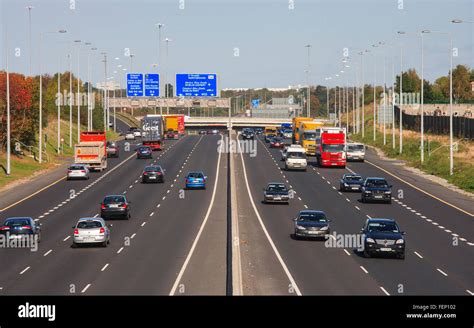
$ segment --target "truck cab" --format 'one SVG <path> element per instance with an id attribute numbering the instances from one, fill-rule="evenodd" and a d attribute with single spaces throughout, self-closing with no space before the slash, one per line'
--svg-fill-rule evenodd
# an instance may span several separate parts
<path id="1" fill-rule="evenodd" d="M 317 133 L 320 136 L 316 138 L 316 155 L 318 163 L 321 167 L 341 167 L 345 168 L 346 164 L 346 133 L 344 128 L 328 127 L 325 127 L 318 129 Z"/>

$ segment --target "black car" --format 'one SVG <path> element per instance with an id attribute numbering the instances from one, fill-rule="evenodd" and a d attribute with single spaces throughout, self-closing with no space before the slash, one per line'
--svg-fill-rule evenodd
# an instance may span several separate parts
<path id="1" fill-rule="evenodd" d="M 274 138 L 277 136 L 273 134 L 269 134 L 271 135 L 267 135 L 264 137 L 264 141 L 267 143 L 270 143 L 273 139 Z"/>
<path id="2" fill-rule="evenodd" d="M 391 203 L 391 187 L 388 183 L 384 178 L 378 178 L 370 177 L 365 179 L 364 183 L 362 184 L 361 191 L 362 193 L 361 200 L 363 203 L 371 201 L 379 201 L 384 202 Z"/>
<path id="3" fill-rule="evenodd" d="M 164 181 L 164 171 L 161 166 L 157 165 L 152 165 L 145 167 L 142 173 L 142 183 L 157 182 L 163 183 Z"/>
<path id="4" fill-rule="evenodd" d="M 35 222 L 31 217 L 12 217 L 6 219 L 3 224 L 0 228 L 0 234 L 8 236 L 9 239 L 20 238 L 29 235 L 36 236 L 38 243 L 41 238 L 41 229 L 40 224 Z"/>
<path id="5" fill-rule="evenodd" d="M 150 147 L 146 146 L 142 146 L 137 149 L 137 159 L 150 158 L 152 158 L 152 150 Z"/>
<path id="6" fill-rule="evenodd" d="M 255 136 L 255 133 L 253 129 L 249 128 L 244 128 L 241 133 L 242 137 L 245 141 L 247 139 L 251 139 L 253 140 Z"/>
<path id="7" fill-rule="evenodd" d="M 255 130 L 255 134 L 258 135 L 262 135 L 264 131 L 262 128 L 256 128 Z"/>
<path id="8" fill-rule="evenodd" d="M 405 239 L 404 237 L 405 233 L 401 231 L 395 220 L 383 218 L 372 218 L 367 220 L 361 232 L 364 238 L 364 249 L 363 253 L 366 258 L 375 255 L 394 255 L 401 259 L 405 259 Z"/>
<path id="9" fill-rule="evenodd" d="M 290 200 L 289 191 L 284 183 L 275 182 L 273 183 L 269 183 L 265 189 L 264 187 L 264 196 L 263 203 L 284 203 L 289 204 L 289 198 Z"/>
<path id="10" fill-rule="evenodd" d="M 344 174 L 341 180 L 340 181 L 340 191 L 360 191 L 363 183 L 364 182 L 363 177 L 357 174 Z"/>
<path id="11" fill-rule="evenodd" d="M 298 216 L 294 220 L 295 224 L 294 235 L 296 239 L 303 237 L 318 238 L 322 237 L 326 240 L 326 236 L 330 234 L 330 228 L 329 224 L 330 220 L 326 216 L 326 215 L 323 211 L 311 210 L 304 210 L 299 212 Z"/>
<path id="12" fill-rule="evenodd" d="M 101 214 L 100 216 L 104 219 L 120 218 L 129 219 L 131 216 L 131 212 L 130 203 L 124 195 L 107 195 L 101 204 Z"/>

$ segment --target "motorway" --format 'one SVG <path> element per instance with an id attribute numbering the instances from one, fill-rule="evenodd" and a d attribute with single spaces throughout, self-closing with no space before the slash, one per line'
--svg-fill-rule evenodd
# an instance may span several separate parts
<path id="1" fill-rule="evenodd" d="M 130 152 L 124 152 L 122 140 L 120 159 L 109 159 L 109 168 L 102 173 L 93 173 L 88 181 L 60 181 L 46 189 L 1 211 L 0 219 L 13 216 L 30 216 L 42 223 L 42 240 L 36 252 L 25 249 L 0 249 L 0 295 L 228 295 L 228 271 L 240 272 L 243 295 L 471 295 L 474 291 L 474 253 L 473 205 L 467 202 L 455 206 L 435 199 L 438 191 L 434 190 L 431 197 L 424 188 L 419 190 L 396 178 L 397 174 L 371 153 L 365 163 L 350 163 L 346 169 L 325 169 L 317 167 L 312 157 L 307 172 L 284 171 L 279 150 L 271 149 L 260 139 L 256 140 L 257 149 L 256 156 L 246 153 L 231 153 L 235 178 L 233 186 L 237 201 L 232 205 L 237 214 L 239 270 L 230 267 L 228 255 L 228 180 L 228 154 L 216 151 L 223 135 L 186 135 L 180 139 L 167 141 L 163 151 L 155 152 L 152 160 L 136 160 L 133 151 L 138 142 L 132 145 Z M 324 210 L 331 220 L 331 231 L 344 234 L 357 234 L 368 217 L 393 217 L 407 234 L 406 260 L 388 258 L 364 258 L 351 249 L 325 247 L 324 241 L 296 240 L 292 237 L 294 216 L 304 208 Z M 101 201 L 105 195 L 123 193 L 132 201 L 132 216 L 130 220 L 111 220 L 111 243 L 107 248 L 97 247 L 71 248 L 72 227 L 79 218 L 98 215 Z M 391 204 L 364 204 L 359 201 L 360 193 L 339 193 L 339 180 L 343 173 L 353 171 L 366 176 L 384 176 L 393 184 L 394 195 L 399 197 Z M 262 204 L 262 188 L 271 181 L 282 181 L 297 193 L 288 206 Z M 166 181 L 162 184 L 141 184 L 140 177 L 143 167 L 151 163 L 159 163 L 166 171 Z M 183 190 L 185 173 L 192 170 L 203 170 L 207 177 L 207 190 Z M 128 126 L 118 121 L 118 131 L 125 131 Z"/>

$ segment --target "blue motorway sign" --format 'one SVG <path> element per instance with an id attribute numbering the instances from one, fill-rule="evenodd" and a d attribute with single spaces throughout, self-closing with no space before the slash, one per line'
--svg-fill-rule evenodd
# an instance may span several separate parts
<path id="1" fill-rule="evenodd" d="M 260 104 L 260 99 L 252 99 L 252 107 L 254 108 L 258 108 Z"/>
<path id="2" fill-rule="evenodd" d="M 143 88 L 143 74 L 134 73 L 131 73 L 127 74 L 127 96 L 129 97 L 138 96 L 142 96 L 144 95 Z"/>
<path id="3" fill-rule="evenodd" d="M 217 97 L 217 74 L 176 74 L 176 96 L 181 97 Z"/>
<path id="4" fill-rule="evenodd" d="M 150 97 L 159 97 L 160 91 L 160 85 L 159 74 L 145 74 L 144 82 L 145 96 Z"/>

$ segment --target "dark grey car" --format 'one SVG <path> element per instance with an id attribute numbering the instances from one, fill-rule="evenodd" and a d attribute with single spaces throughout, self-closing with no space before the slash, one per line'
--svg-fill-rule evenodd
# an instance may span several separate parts
<path id="1" fill-rule="evenodd" d="M 326 236 L 330 234 L 329 220 L 326 215 L 323 211 L 311 210 L 304 210 L 299 212 L 298 216 L 294 220 L 295 224 L 294 231 L 294 235 L 296 239 L 301 237 L 314 238 L 322 238 L 326 239 Z"/>

